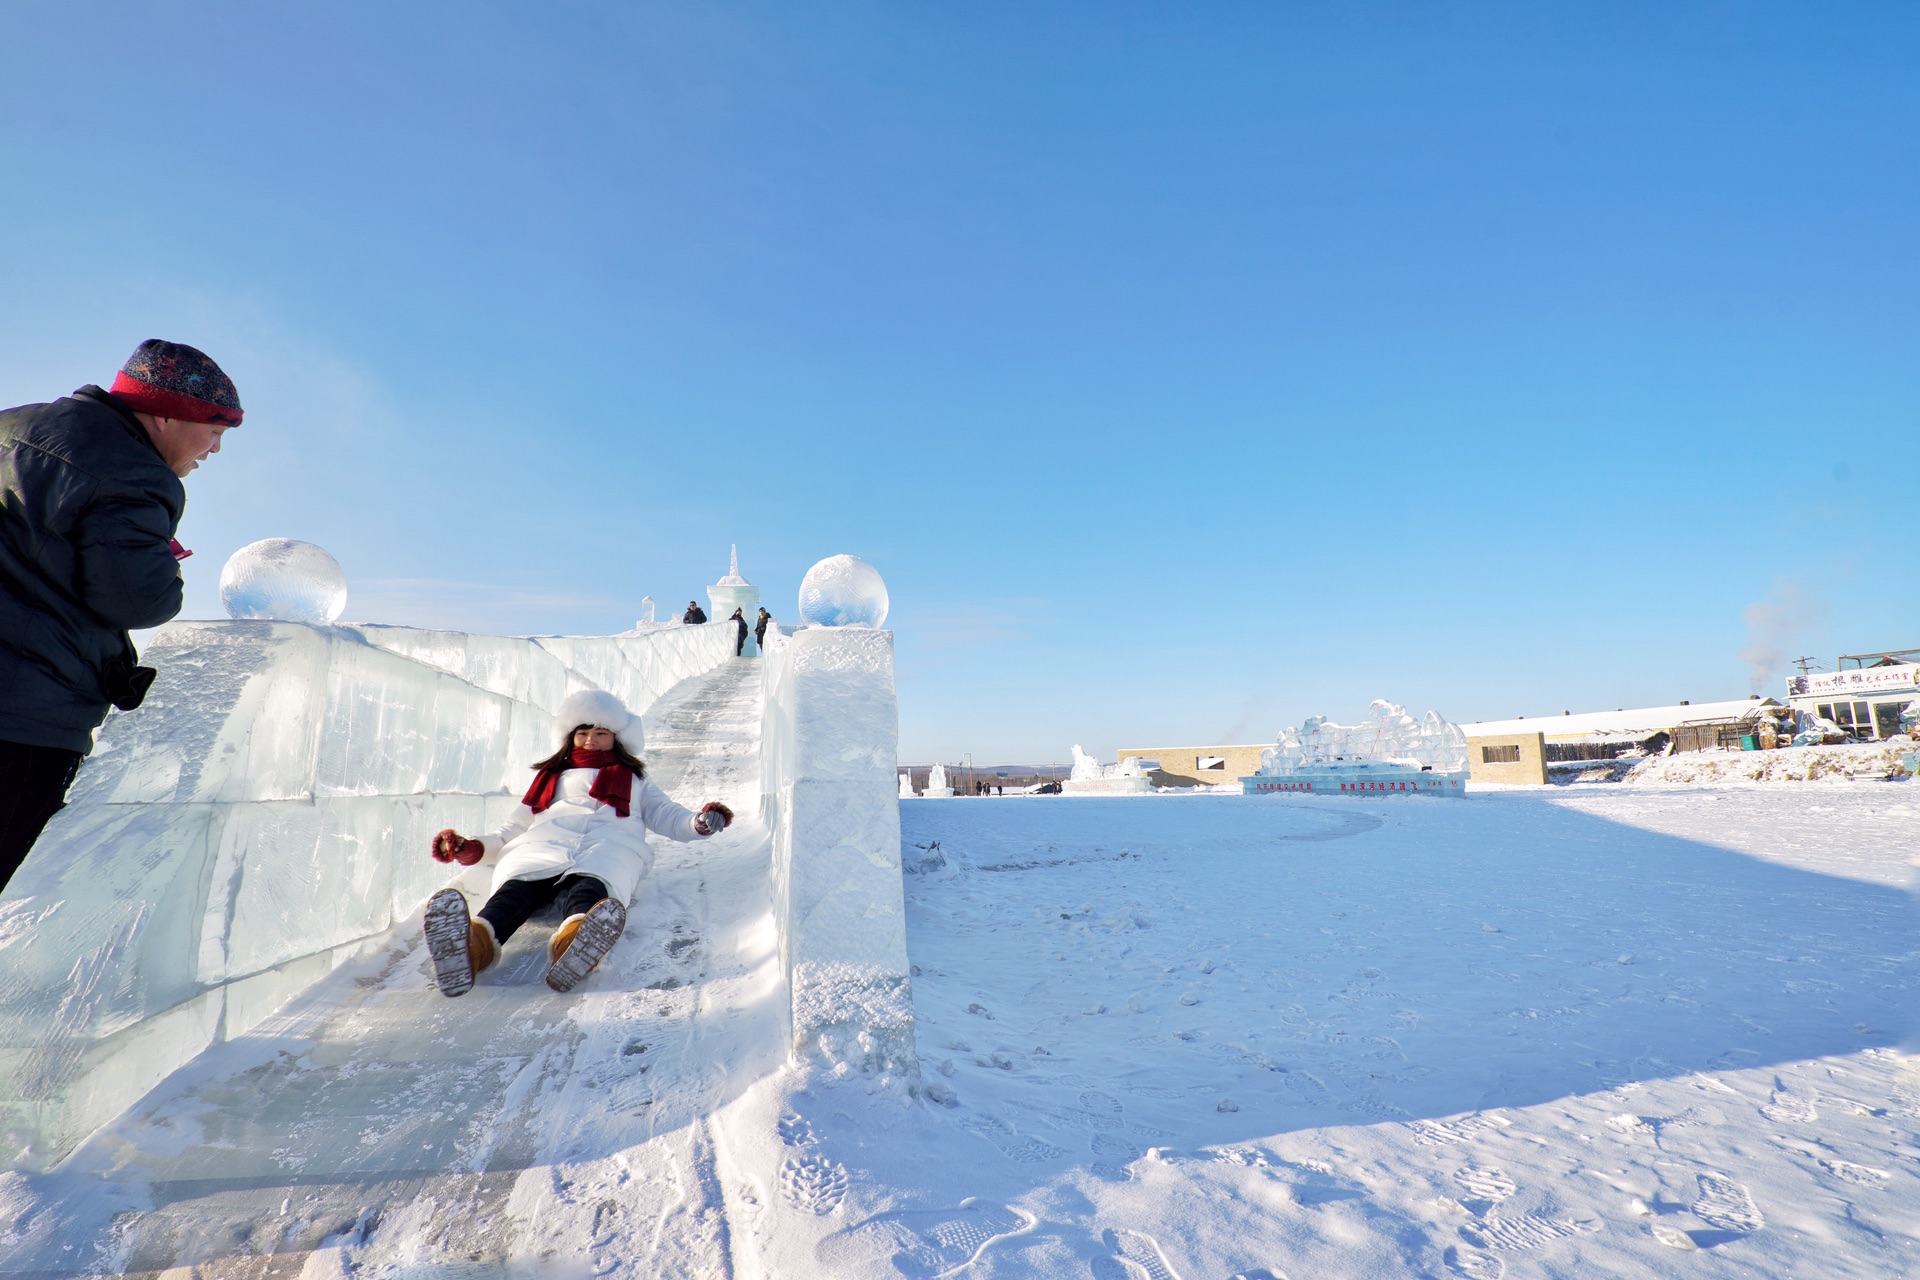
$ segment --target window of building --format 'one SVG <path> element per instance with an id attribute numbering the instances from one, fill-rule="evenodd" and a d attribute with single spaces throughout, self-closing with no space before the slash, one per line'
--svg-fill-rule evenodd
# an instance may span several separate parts
<path id="1" fill-rule="evenodd" d="M 1481 751 L 1483 763 L 1518 763 L 1520 759 L 1520 748 L 1518 744 L 1499 746 L 1482 746 Z"/>
<path id="2" fill-rule="evenodd" d="M 1834 722 L 1855 738 L 1871 739 L 1875 737 L 1872 704 L 1865 701 L 1855 701 L 1850 703 L 1842 702 L 1833 704 Z"/>
<path id="3" fill-rule="evenodd" d="M 1873 707 L 1875 724 L 1880 738 L 1889 738 L 1900 732 L 1900 716 L 1903 702 L 1877 702 Z"/>
<path id="4" fill-rule="evenodd" d="M 1834 708 L 1832 704 L 1821 704 L 1816 707 L 1816 712 L 1819 717 L 1830 721 L 1834 721 Z"/>
<path id="5" fill-rule="evenodd" d="M 1224 770 L 1226 766 L 1225 757 L 1205 755 L 1197 757 L 1197 768 L 1203 770 Z"/>

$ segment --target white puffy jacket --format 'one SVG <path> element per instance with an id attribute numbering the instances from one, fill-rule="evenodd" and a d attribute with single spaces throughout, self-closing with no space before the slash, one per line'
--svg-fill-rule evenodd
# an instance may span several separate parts
<path id="1" fill-rule="evenodd" d="M 588 795 L 599 770 L 593 768 L 571 768 L 560 774 L 553 803 L 537 815 L 524 803 L 518 806 L 499 830 L 481 838 L 486 852 L 481 864 L 493 867 L 492 893 L 511 880 L 544 878 L 569 873 L 592 876 L 605 883 L 609 897 L 628 905 L 637 886 L 653 867 L 653 855 L 645 836 L 649 830 L 683 843 L 698 838 L 694 813 L 668 798 L 649 778 L 635 779 L 628 816 L 622 819 L 612 807 Z"/>

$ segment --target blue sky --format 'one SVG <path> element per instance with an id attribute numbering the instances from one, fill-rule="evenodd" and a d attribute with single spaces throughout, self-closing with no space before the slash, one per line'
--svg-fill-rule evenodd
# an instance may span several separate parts
<path id="1" fill-rule="evenodd" d="M 728 543 L 783 618 L 808 564 L 841 551 L 872 560 L 891 587 L 907 759 L 1048 760 L 1136 745 L 1262 740 L 1313 712 L 1349 720 L 1380 695 L 1460 720 L 1746 695 L 1757 641 L 1791 656 L 1920 645 L 1915 576 L 1920 384 L 1920 10 L 1907 5 L 374 4 L 12 3 L 1 9 L 0 402 L 34 402 L 110 376 L 138 340 L 159 335 L 208 349 L 239 383 L 248 421 L 189 483 L 189 616 L 218 616 L 217 570 L 232 549 L 266 535 L 315 540 L 349 573 L 349 619 L 520 633 L 624 629 L 645 594 L 672 606 L 724 572 Z"/>

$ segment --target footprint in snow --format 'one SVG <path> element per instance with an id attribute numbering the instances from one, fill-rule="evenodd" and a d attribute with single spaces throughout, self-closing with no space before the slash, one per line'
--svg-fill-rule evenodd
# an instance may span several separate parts
<path id="1" fill-rule="evenodd" d="M 1477 1113 L 1448 1120 L 1428 1120 L 1415 1122 L 1407 1126 L 1416 1145 L 1431 1146 L 1465 1141 L 1477 1134 L 1510 1126 L 1512 1121 L 1497 1113 Z"/>
<path id="2" fill-rule="evenodd" d="M 1512 1197 L 1517 1192 L 1517 1185 L 1512 1178 L 1497 1168 L 1483 1168 L 1470 1165 L 1454 1172 L 1453 1179 L 1469 1196 L 1461 1203 L 1477 1214 L 1484 1214 L 1487 1209 Z"/>
<path id="3" fill-rule="evenodd" d="M 1127 1264 L 1119 1273 L 1133 1280 L 1144 1277 L 1148 1280 L 1181 1280 L 1179 1274 L 1168 1264 L 1157 1242 L 1145 1233 L 1124 1229 L 1116 1229 L 1103 1232 L 1103 1243 L 1115 1259 Z"/>
<path id="4" fill-rule="evenodd" d="M 1694 1216 L 1712 1228 L 1744 1235 L 1759 1230 L 1765 1225 L 1765 1219 L 1746 1187 L 1719 1173 L 1704 1171 L 1697 1175 L 1699 1195 L 1692 1207 Z"/>
<path id="5" fill-rule="evenodd" d="M 1553 1219 L 1534 1215 L 1526 1215 L 1510 1218 L 1489 1215 L 1476 1223 L 1459 1228 L 1460 1236 L 1477 1249 L 1507 1251 L 1528 1249 L 1578 1233 L 1598 1232 L 1602 1227 L 1598 1221 Z"/>
<path id="6" fill-rule="evenodd" d="M 971 1116 L 958 1121 L 961 1127 L 989 1141 L 1008 1158 L 1019 1163 L 1038 1163 L 1067 1156 L 1067 1152 L 1039 1139 L 1020 1135 L 1004 1122 L 989 1116 Z"/>
<path id="7" fill-rule="evenodd" d="M 1504 1261 L 1497 1255 L 1459 1247 L 1449 1247 L 1442 1257 L 1448 1270 L 1469 1280 L 1503 1280 L 1506 1270 Z"/>
<path id="8" fill-rule="evenodd" d="M 1107 1134 L 1099 1134 L 1092 1139 L 1091 1149 L 1095 1154 L 1129 1160 L 1140 1158 L 1141 1149 L 1133 1143 Z"/>
<path id="9" fill-rule="evenodd" d="M 1890 1176 L 1890 1171 L 1857 1164 L 1843 1160 L 1819 1158 L 1817 1163 L 1832 1176 L 1855 1185 L 1878 1188 L 1883 1187 Z"/>
<path id="10" fill-rule="evenodd" d="M 1031 1228 L 1036 1220 L 1016 1210 L 984 1200 L 968 1198 L 956 1209 L 900 1211 L 880 1215 L 824 1238 L 815 1249 L 818 1260 L 844 1274 L 885 1274 L 880 1268 L 890 1263 L 895 1274 L 919 1278 L 946 1276 L 970 1265 L 995 1241 Z"/>
<path id="11" fill-rule="evenodd" d="M 1816 1106 L 1817 1094 L 1789 1092 L 1777 1079 L 1769 1102 L 1760 1108 L 1761 1115 L 1777 1123 L 1810 1123 L 1819 1119 Z"/>
<path id="12" fill-rule="evenodd" d="M 844 1165 L 818 1156 L 803 1156 L 788 1160 L 781 1168 L 779 1178 L 782 1197 L 794 1207 L 817 1216 L 827 1215 L 839 1207 L 848 1189 L 848 1178 Z"/>
<path id="13" fill-rule="evenodd" d="M 784 1145 L 799 1147 L 812 1145 L 816 1140 L 816 1135 L 810 1122 L 805 1117 L 795 1113 L 790 1112 L 783 1115 L 777 1123 L 777 1131 Z"/>

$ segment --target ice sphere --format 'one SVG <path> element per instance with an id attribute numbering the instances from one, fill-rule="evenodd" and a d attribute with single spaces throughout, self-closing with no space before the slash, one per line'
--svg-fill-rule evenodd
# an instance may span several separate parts
<path id="1" fill-rule="evenodd" d="M 872 565 L 854 556 L 842 554 L 829 557 L 817 563 L 807 572 L 800 586 L 798 606 L 801 617 L 806 623 L 822 626 L 843 626 L 882 627 L 888 614 L 890 602 L 884 581 Z"/>
<path id="2" fill-rule="evenodd" d="M 286 538 L 270 538 L 254 542 L 236 551 L 226 562 L 220 580 L 221 601 L 232 619 L 268 619 L 328 626 L 340 618 L 347 598 L 347 581 L 337 561 L 318 545 Z"/>

